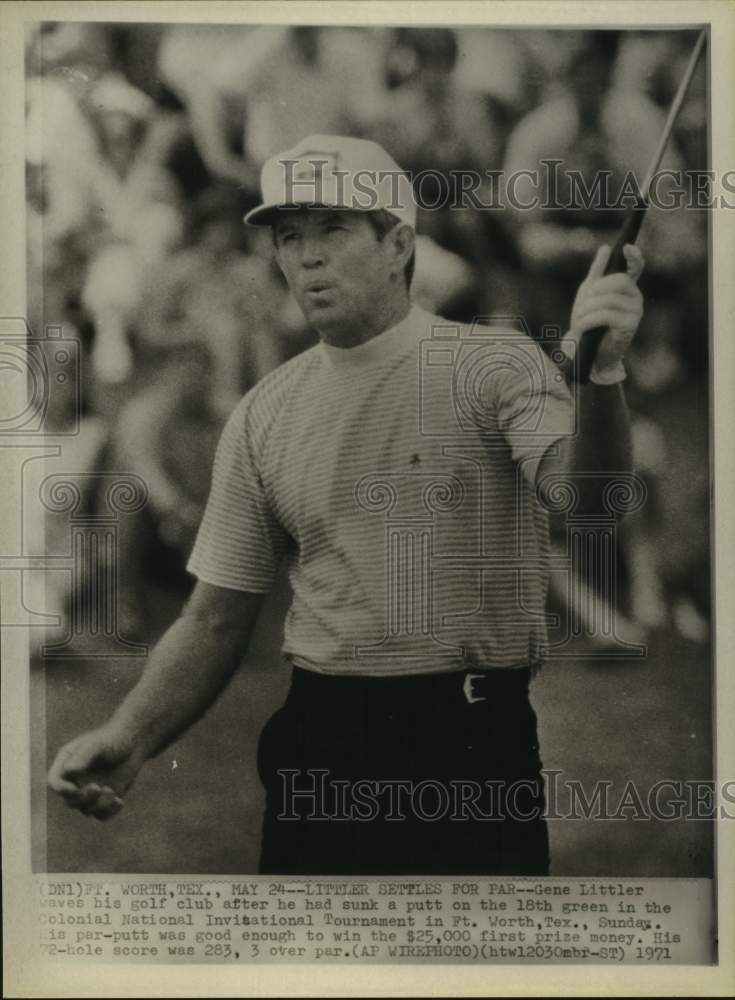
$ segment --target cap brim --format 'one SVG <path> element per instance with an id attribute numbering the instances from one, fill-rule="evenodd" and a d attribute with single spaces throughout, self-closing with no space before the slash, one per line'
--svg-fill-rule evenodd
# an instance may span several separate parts
<path id="1" fill-rule="evenodd" d="M 268 226 L 272 225 L 280 213 L 307 208 L 316 209 L 335 208 L 345 208 L 345 206 L 328 205 L 323 203 L 306 202 L 292 203 L 264 204 L 251 209 L 243 218 L 243 222 L 250 225 L 259 226 Z"/>

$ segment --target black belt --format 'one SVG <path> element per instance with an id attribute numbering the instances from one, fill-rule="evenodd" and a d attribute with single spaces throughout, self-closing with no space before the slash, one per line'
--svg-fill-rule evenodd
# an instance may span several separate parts
<path id="1" fill-rule="evenodd" d="M 471 703 L 508 700 L 527 695 L 532 669 L 528 666 L 508 668 L 497 668 L 485 671 L 467 670 L 429 674 L 390 676 L 338 675 L 323 674 L 297 667 L 293 667 L 292 682 L 288 700 L 301 704 L 330 705 L 344 709 L 351 703 L 373 701 L 381 704 L 411 706 L 430 704 L 435 706 L 447 701 Z"/>

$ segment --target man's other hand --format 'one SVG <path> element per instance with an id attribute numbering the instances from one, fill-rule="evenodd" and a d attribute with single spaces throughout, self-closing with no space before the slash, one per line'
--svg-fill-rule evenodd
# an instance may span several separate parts
<path id="1" fill-rule="evenodd" d="M 63 798 L 69 806 L 100 820 L 106 820 L 117 814 L 123 806 L 123 797 L 134 780 L 144 761 L 144 757 L 124 738 L 107 726 L 81 735 L 64 746 L 58 753 L 49 771 L 47 781 L 49 787 Z"/>

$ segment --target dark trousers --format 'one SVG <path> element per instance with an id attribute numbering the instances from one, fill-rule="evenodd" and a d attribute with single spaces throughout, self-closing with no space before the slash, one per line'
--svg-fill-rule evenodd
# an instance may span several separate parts
<path id="1" fill-rule="evenodd" d="M 260 867 L 261 874 L 340 875 L 463 874 L 548 875 L 549 857 L 536 718 L 528 696 L 530 669 L 524 668 L 475 674 L 459 673 L 387 678 L 331 677 L 295 668 L 287 701 L 266 724 L 258 746 L 258 770 L 266 792 Z"/>

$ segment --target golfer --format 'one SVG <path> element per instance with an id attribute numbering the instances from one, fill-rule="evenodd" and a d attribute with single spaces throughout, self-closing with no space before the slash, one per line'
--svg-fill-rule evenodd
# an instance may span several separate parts
<path id="1" fill-rule="evenodd" d="M 260 736 L 257 765 L 266 793 L 260 872 L 286 874 L 547 874 L 549 857 L 539 745 L 528 686 L 543 660 L 548 572 L 547 500 L 561 483 L 572 483 L 579 511 L 598 509 L 604 482 L 630 470 L 630 430 L 623 389 L 623 358 L 642 317 L 642 299 L 635 283 L 644 265 L 636 247 L 626 247 L 627 274 L 604 275 L 609 248 L 601 248 L 575 298 L 566 343 L 573 345 L 589 328 L 606 327 L 589 384 L 569 390 L 559 370 L 528 336 L 512 327 L 454 324 L 411 304 L 416 212 L 409 179 L 387 153 L 374 143 L 340 136 L 314 136 L 264 164 L 261 203 L 245 221 L 271 228 L 277 262 L 320 343 L 262 378 L 233 411 L 218 445 L 210 496 L 188 566 L 198 581 L 181 615 L 156 646 L 142 677 L 107 723 L 62 747 L 49 773 L 49 786 L 84 813 L 105 820 L 116 813 L 141 767 L 194 723 L 224 688 L 243 659 L 263 599 L 285 559 L 293 594 L 285 626 L 284 656 L 293 672 L 289 694 Z"/>

